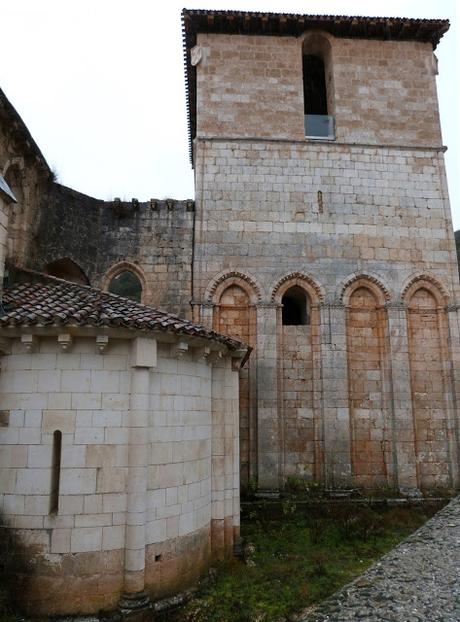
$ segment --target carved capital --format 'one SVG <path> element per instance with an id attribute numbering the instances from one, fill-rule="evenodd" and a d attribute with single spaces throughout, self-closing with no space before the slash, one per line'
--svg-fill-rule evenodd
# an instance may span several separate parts
<path id="1" fill-rule="evenodd" d="M 389 301 L 385 303 L 384 308 L 387 309 L 392 309 L 403 310 L 407 308 L 407 305 L 405 301 L 401 300 L 392 300 L 394 301 Z"/>
<path id="2" fill-rule="evenodd" d="M 330 302 L 320 302 L 317 306 L 321 309 L 345 309 L 345 308 L 344 304 L 340 301 L 337 300 Z"/>

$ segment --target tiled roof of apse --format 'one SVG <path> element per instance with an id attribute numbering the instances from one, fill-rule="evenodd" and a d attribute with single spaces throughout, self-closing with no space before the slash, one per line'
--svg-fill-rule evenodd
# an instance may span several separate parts
<path id="1" fill-rule="evenodd" d="M 113 294 L 32 271 L 24 271 L 32 277 L 39 278 L 41 282 L 17 283 L 10 289 L 5 290 L 3 297 L 4 314 L 0 316 L 0 328 L 15 327 L 76 326 L 113 327 L 144 331 L 157 331 L 202 338 L 223 344 L 231 350 L 248 349 L 246 345 L 236 340 L 174 315 Z"/>

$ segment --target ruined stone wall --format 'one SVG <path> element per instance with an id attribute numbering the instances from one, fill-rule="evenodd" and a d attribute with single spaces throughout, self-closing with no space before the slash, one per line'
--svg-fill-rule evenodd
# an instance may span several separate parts
<path id="1" fill-rule="evenodd" d="M 33 139 L 14 108 L 0 89 L 0 171 L 18 201 L 10 206 L 8 229 L 7 258 L 14 263 L 27 263 L 35 231 L 35 225 L 40 211 L 41 199 L 45 189 L 52 178 L 52 173 Z"/>
<path id="2" fill-rule="evenodd" d="M 10 198 L 5 196 L 0 191 L 0 295 L 3 289 L 3 282 L 5 266 L 5 262 L 7 249 L 7 236 L 8 220 L 11 202 Z"/>
<path id="3" fill-rule="evenodd" d="M 108 286 L 109 278 L 115 276 L 118 265 L 122 269 L 134 269 L 139 276 L 143 287 L 142 302 L 186 317 L 190 316 L 192 246 L 194 207 L 193 201 L 153 201 L 140 203 L 126 202 L 106 202 L 97 200 L 60 185 L 50 186 L 39 216 L 35 243 L 32 249 L 29 267 L 44 271 L 48 263 L 68 257 L 82 268 L 92 286 L 104 288 Z"/>

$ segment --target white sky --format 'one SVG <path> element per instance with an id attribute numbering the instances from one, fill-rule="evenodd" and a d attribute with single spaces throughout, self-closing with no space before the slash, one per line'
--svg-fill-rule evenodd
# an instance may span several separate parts
<path id="1" fill-rule="evenodd" d="M 59 182 L 96 197 L 108 200 L 114 197 L 146 199 L 173 197 L 179 199 L 193 197 L 193 175 L 189 164 L 180 14 L 184 1 L 126 0 L 0 0 L 1 47 L 0 86 L 22 117 L 51 167 L 56 169 Z M 314 0 L 275 2 L 271 0 L 212 0 L 197 3 L 188 2 L 186 8 L 230 9 L 321 14 L 400 16 L 424 18 L 449 18 L 452 26 L 436 50 L 439 61 L 438 87 L 444 142 L 449 148 L 446 157 L 449 185 L 455 228 L 460 228 L 459 105 L 458 88 L 460 49 L 458 43 L 457 0 Z"/>

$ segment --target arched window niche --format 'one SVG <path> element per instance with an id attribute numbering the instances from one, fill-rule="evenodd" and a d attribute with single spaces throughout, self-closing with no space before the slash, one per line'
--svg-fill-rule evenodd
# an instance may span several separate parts
<path id="1" fill-rule="evenodd" d="M 304 113 L 305 125 L 305 134 L 307 138 L 331 140 L 335 138 L 335 129 L 333 105 L 333 87 L 331 53 L 331 47 L 329 41 L 324 37 L 318 34 L 309 34 L 304 40 L 302 48 L 303 60 L 302 64 L 303 72 Z"/>
<path id="2" fill-rule="evenodd" d="M 141 303 L 142 295 L 142 284 L 138 276 L 133 272 L 129 270 L 123 270 L 111 278 L 108 287 L 109 292 Z"/>
<path id="3" fill-rule="evenodd" d="M 308 309 L 307 296 L 305 291 L 301 287 L 294 285 L 285 292 L 282 298 L 282 326 L 303 325 L 308 325 L 310 322 Z"/>
<path id="4" fill-rule="evenodd" d="M 65 257 L 54 261 L 46 265 L 44 270 L 46 274 L 71 282 L 84 285 L 90 285 L 89 279 L 79 265 L 69 258 Z"/>

